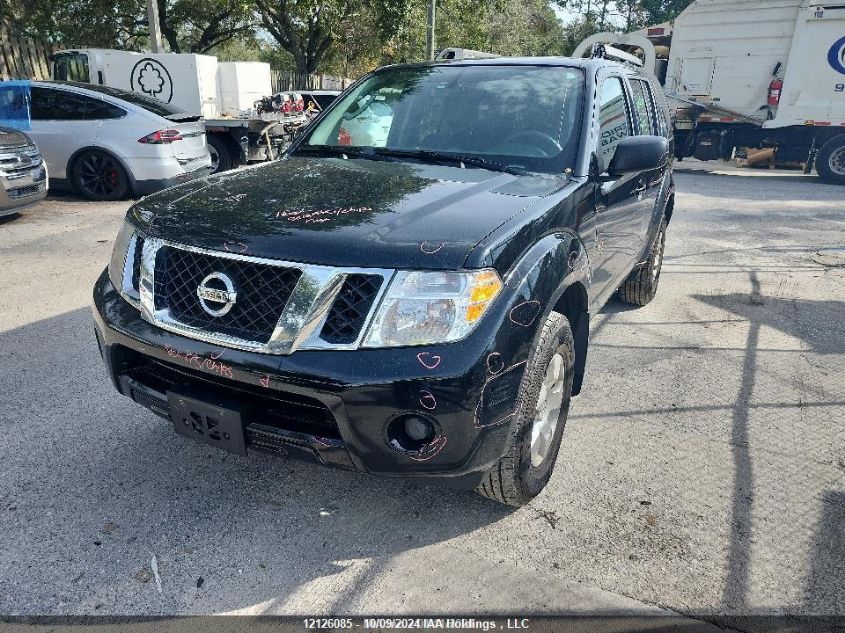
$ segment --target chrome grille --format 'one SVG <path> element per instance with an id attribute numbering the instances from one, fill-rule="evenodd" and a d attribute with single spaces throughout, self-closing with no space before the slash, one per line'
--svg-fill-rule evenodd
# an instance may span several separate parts
<path id="1" fill-rule="evenodd" d="M 383 282 L 382 277 L 377 275 L 354 274 L 346 277 L 344 284 L 332 306 L 321 332 L 320 337 L 325 341 L 332 344 L 349 344 L 354 342 L 358 337 Z"/>
<path id="2" fill-rule="evenodd" d="M 13 148 L 7 148 L 0 152 L 0 169 L 5 172 L 6 178 L 10 180 L 23 177 L 29 174 L 32 170 L 40 167 L 42 163 L 42 158 L 37 148 L 33 145 L 26 145 Z"/>
<path id="3" fill-rule="evenodd" d="M 155 304 L 157 310 L 168 309 L 172 318 L 188 326 L 243 339 L 264 342 L 269 341 L 284 308 L 301 274 L 301 270 L 227 258 L 165 246 L 158 251 L 155 274 Z M 238 289 L 236 303 L 229 313 L 221 316 L 212 316 L 204 310 L 197 295 L 197 289 L 206 277 L 214 273 L 224 273 L 230 277 Z"/>
<path id="4" fill-rule="evenodd" d="M 130 245 L 124 266 L 123 296 L 131 303 L 138 305 L 145 319 L 164 329 L 188 337 L 228 347 L 269 354 L 288 354 L 300 349 L 357 349 L 395 270 L 389 269 L 335 267 L 290 262 L 211 250 L 173 243 L 136 234 Z M 222 273 L 230 279 L 237 295 L 228 313 L 213 315 L 204 311 L 197 295 L 199 287 L 210 273 Z M 138 277 L 137 296 L 134 289 L 136 273 Z"/>

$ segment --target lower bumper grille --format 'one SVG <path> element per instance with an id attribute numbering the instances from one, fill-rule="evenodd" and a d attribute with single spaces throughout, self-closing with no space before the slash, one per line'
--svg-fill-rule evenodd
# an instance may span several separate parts
<path id="1" fill-rule="evenodd" d="M 10 189 L 7 193 L 8 197 L 12 199 L 18 199 L 34 195 L 45 190 L 46 185 L 43 181 L 42 183 L 37 183 L 18 188 Z"/>
<path id="2" fill-rule="evenodd" d="M 334 416 L 326 405 L 313 398 L 293 393 L 269 392 L 265 389 L 213 377 L 167 363 L 138 355 L 136 363 L 121 374 L 145 389 L 135 389 L 130 386 L 132 399 L 163 417 L 168 417 L 167 391 L 175 391 L 195 393 L 201 398 L 201 393 L 218 394 L 223 393 L 238 405 L 249 439 L 252 425 L 275 428 L 309 437 L 320 438 L 330 442 L 340 442 L 340 435 Z"/>

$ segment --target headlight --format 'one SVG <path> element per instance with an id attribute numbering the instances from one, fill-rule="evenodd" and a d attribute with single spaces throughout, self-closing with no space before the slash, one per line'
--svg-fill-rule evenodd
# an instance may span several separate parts
<path id="1" fill-rule="evenodd" d="M 502 288 L 502 283 L 495 270 L 486 270 L 455 272 L 401 271 L 396 274 L 371 325 L 364 343 L 365 347 L 409 346 L 451 342 L 462 339 L 472 331 Z"/>
<path id="2" fill-rule="evenodd" d="M 134 227 L 127 222 L 124 222 L 116 238 L 108 269 L 109 278 L 112 284 L 118 291 L 122 293 L 124 289 L 124 268 L 127 254 L 130 242 L 134 234 Z"/>

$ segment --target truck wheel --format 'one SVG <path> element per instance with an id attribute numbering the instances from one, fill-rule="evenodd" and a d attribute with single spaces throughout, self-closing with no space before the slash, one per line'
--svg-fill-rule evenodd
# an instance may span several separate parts
<path id="1" fill-rule="evenodd" d="M 833 184 L 845 184 L 845 135 L 839 135 L 826 142 L 819 150 L 816 160 L 816 170 L 821 179 L 826 182 Z"/>
<path id="2" fill-rule="evenodd" d="M 217 135 L 208 133 L 207 138 L 208 147 L 212 162 L 212 174 L 227 171 L 233 168 L 235 161 L 228 144 L 224 139 Z"/>
<path id="3" fill-rule="evenodd" d="M 482 495 L 500 503 L 518 507 L 526 504 L 542 490 L 550 479 L 557 457 L 568 412 L 574 373 L 575 355 L 573 337 L 569 322 L 564 315 L 552 312 L 543 326 L 538 344 L 532 352 L 519 389 L 515 411 L 515 424 L 505 454 L 487 474 L 476 490 Z"/>
<path id="4" fill-rule="evenodd" d="M 89 150 L 80 154 L 73 162 L 71 171 L 72 177 L 72 184 L 76 190 L 89 200 L 102 201 L 110 201 L 125 198 L 129 190 L 129 182 L 125 171 L 118 161 L 106 152 L 95 150 Z"/>
<path id="5" fill-rule="evenodd" d="M 665 245 L 666 227 L 665 218 L 660 225 L 657 238 L 648 259 L 645 264 L 632 271 L 628 277 L 618 290 L 618 298 L 625 303 L 640 306 L 646 306 L 656 295 L 660 278 Z"/>

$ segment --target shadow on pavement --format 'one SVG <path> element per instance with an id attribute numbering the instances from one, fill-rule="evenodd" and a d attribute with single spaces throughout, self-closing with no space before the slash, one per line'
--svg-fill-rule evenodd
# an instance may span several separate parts
<path id="1" fill-rule="evenodd" d="M 6 554 L 0 554 L 4 568 L 18 570 L 14 591 L 2 591 L 0 612 L 129 613 L 224 612 L 266 603 L 293 612 L 305 591 L 312 610 L 322 594 L 328 606 L 367 569 L 361 559 L 381 559 L 454 538 L 504 518 L 511 511 L 469 492 L 340 471 L 251 452 L 246 460 L 176 436 L 167 423 L 115 392 L 107 378 L 96 347 L 89 309 L 83 308 L 0 334 L 0 392 L 4 397 L 0 517 Z M 164 589 L 159 595 L 148 575 L 152 555 L 156 555 Z"/>

